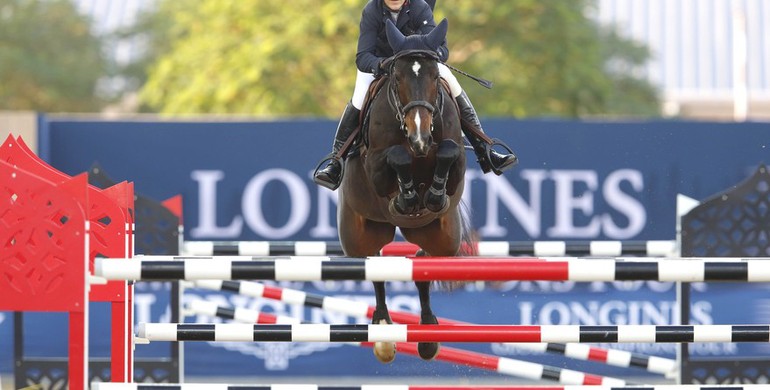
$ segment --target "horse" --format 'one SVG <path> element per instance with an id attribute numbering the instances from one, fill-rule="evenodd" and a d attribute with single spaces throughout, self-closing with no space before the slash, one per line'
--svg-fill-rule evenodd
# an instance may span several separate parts
<path id="1" fill-rule="evenodd" d="M 381 81 L 382 87 L 370 98 L 367 131 L 357 151 L 349 155 L 345 162 L 345 172 L 338 195 L 338 231 L 344 255 L 354 257 L 376 256 L 384 246 L 392 241 L 398 227 L 405 239 L 419 247 L 418 255 L 443 256 L 457 256 L 462 248 L 470 248 L 471 239 L 469 225 L 461 203 L 464 185 L 465 153 L 459 110 L 447 87 L 439 76 L 437 46 L 445 40 L 447 24 L 444 19 L 430 34 L 405 37 L 392 23 L 388 23 L 387 37 L 396 54 L 388 60 L 388 71 Z M 376 301 L 372 324 L 392 324 L 386 303 L 385 282 L 373 282 Z M 430 307 L 430 282 L 415 282 L 421 305 L 421 324 L 439 324 Z M 395 359 L 395 345 L 391 343 L 376 343 L 374 353 L 381 362 L 388 363 Z M 429 360 L 438 355 L 439 343 L 418 343 L 418 350 L 422 359 Z"/>

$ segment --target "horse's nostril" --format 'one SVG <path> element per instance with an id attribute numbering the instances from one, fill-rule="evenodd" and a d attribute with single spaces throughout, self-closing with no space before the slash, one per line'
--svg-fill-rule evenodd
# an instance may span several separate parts
<path id="1" fill-rule="evenodd" d="M 431 144 L 431 136 L 426 137 L 416 134 L 409 137 L 409 141 L 410 147 L 416 156 L 423 157 L 427 154 Z"/>

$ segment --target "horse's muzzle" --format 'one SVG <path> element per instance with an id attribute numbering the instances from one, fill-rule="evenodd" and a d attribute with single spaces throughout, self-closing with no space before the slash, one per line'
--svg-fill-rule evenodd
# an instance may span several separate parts
<path id="1" fill-rule="evenodd" d="M 416 157 L 423 157 L 427 156 L 433 142 L 431 135 L 425 136 L 418 134 L 408 136 L 410 148 Z"/>

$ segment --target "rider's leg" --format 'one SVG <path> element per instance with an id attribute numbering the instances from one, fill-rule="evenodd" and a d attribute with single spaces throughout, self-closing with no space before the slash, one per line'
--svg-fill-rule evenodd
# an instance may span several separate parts
<path id="1" fill-rule="evenodd" d="M 373 80 L 373 75 L 357 71 L 356 85 L 352 99 L 345 107 L 336 131 L 332 149 L 332 154 L 337 154 L 342 147 L 353 132 L 359 125 L 360 110 L 363 104 L 364 99 L 369 86 Z M 318 170 L 314 176 L 314 182 L 324 187 L 335 190 L 339 187 L 342 177 L 342 167 L 339 161 L 332 159 L 327 166 L 320 170 Z"/>
<path id="2" fill-rule="evenodd" d="M 512 153 L 502 153 L 490 148 L 491 145 L 473 134 L 467 126 L 471 126 L 479 133 L 484 133 L 476 112 L 469 99 L 450 69 L 442 64 L 439 64 L 440 75 L 448 82 L 452 94 L 458 104 L 462 121 L 462 130 L 471 144 L 477 157 L 480 167 L 485 174 L 491 170 L 498 175 L 515 165 L 518 161 L 517 157 Z"/>

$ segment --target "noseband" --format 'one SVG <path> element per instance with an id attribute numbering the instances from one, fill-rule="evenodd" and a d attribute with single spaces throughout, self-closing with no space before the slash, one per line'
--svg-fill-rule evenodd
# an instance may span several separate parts
<path id="1" fill-rule="evenodd" d="M 390 60 L 389 73 L 391 77 L 388 84 L 388 100 L 391 107 L 396 113 L 396 117 L 400 124 L 401 130 L 406 134 L 407 132 L 405 120 L 406 114 L 412 109 L 418 107 L 422 107 L 428 110 L 431 114 L 433 119 L 431 122 L 431 132 L 434 132 L 434 124 L 436 117 L 439 113 L 443 103 L 441 85 L 437 81 L 437 96 L 434 104 L 424 100 L 415 100 L 403 105 L 398 97 L 397 84 L 393 76 L 396 60 L 409 56 L 426 58 L 439 61 L 438 57 L 435 52 L 418 50 L 400 52 Z"/>

